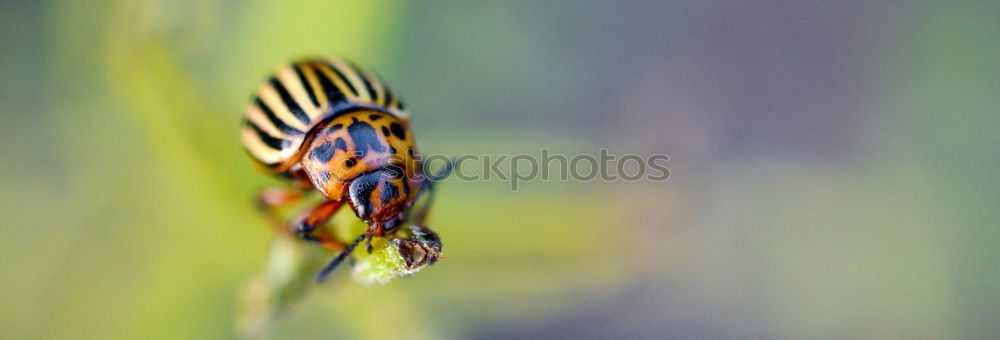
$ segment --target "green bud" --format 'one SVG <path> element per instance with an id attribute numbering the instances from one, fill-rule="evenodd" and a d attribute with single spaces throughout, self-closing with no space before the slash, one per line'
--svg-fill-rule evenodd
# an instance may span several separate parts
<path id="1" fill-rule="evenodd" d="M 435 263 L 442 255 L 441 251 L 442 245 L 437 234 L 425 227 L 410 226 L 384 238 L 373 238 L 372 243 L 372 250 L 370 254 L 363 249 L 357 250 L 353 253 L 356 260 L 352 271 L 352 276 L 355 281 L 368 285 L 375 283 L 383 284 L 393 279 L 414 274 L 428 265 Z"/>

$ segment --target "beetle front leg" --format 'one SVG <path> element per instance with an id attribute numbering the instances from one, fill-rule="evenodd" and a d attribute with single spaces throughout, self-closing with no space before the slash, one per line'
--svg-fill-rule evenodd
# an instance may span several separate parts
<path id="1" fill-rule="evenodd" d="M 329 230 L 318 228 L 328 221 L 342 205 L 343 201 L 326 201 L 314 207 L 297 218 L 290 224 L 289 228 L 291 232 L 306 240 L 330 249 L 344 249 L 347 245 L 338 240 Z"/>
<path id="2" fill-rule="evenodd" d="M 366 239 L 365 247 L 366 251 L 370 254 L 372 253 L 373 247 L 371 243 L 373 237 L 377 235 L 381 237 L 383 228 L 378 224 L 371 224 L 367 229 L 364 235 Z"/>
<path id="3" fill-rule="evenodd" d="M 370 255 L 373 249 L 371 244 L 372 238 L 377 236 L 379 237 L 383 236 L 388 232 L 394 230 L 400 223 L 400 219 L 394 219 L 387 222 L 382 223 L 378 224 L 371 224 L 367 229 L 364 235 L 366 238 L 366 242 L 365 246 L 366 250 Z"/>

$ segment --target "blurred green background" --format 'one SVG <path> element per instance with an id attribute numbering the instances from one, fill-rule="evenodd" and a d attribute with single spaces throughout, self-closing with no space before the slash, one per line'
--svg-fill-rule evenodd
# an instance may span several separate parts
<path id="1" fill-rule="evenodd" d="M 537 154 L 542 146 L 563 153 L 669 153 L 671 177 L 667 182 L 529 182 L 513 193 L 503 181 L 443 182 L 431 225 L 443 237 L 447 258 L 413 277 L 365 288 L 341 275 L 308 296 L 277 324 L 272 337 L 405 338 L 536 338 L 540 337 L 719 338 L 987 338 L 1000 336 L 1000 216 L 997 205 L 1000 194 L 1000 21 L 997 1 L 804 2 L 800 1 L 509 1 L 92 1 L 1 1 L 0 184 L 0 338 L 231 338 L 241 286 L 264 268 L 271 232 L 250 204 L 254 192 L 277 182 L 256 172 L 239 145 L 238 122 L 252 90 L 277 65 L 300 55 L 341 54 L 377 69 L 407 101 L 422 151 L 439 154 Z"/>

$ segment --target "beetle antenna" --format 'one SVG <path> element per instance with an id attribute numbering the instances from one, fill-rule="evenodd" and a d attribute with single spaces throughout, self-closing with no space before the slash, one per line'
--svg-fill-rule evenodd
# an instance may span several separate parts
<path id="1" fill-rule="evenodd" d="M 340 253 L 340 254 L 329 263 L 320 270 L 316 277 L 315 281 L 317 284 L 325 281 L 332 272 L 334 270 L 338 267 L 341 262 L 346 259 L 357 245 L 366 237 L 368 232 L 363 233 Z"/>

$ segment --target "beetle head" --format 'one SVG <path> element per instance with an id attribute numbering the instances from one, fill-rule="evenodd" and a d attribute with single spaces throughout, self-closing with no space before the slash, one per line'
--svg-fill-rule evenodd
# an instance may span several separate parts
<path id="1" fill-rule="evenodd" d="M 381 168 L 363 173 L 352 179 L 348 188 L 347 198 L 352 208 L 358 217 L 367 223 L 383 223 L 397 219 L 400 211 L 405 205 L 411 189 L 410 184 L 402 169 L 392 164 Z"/>

